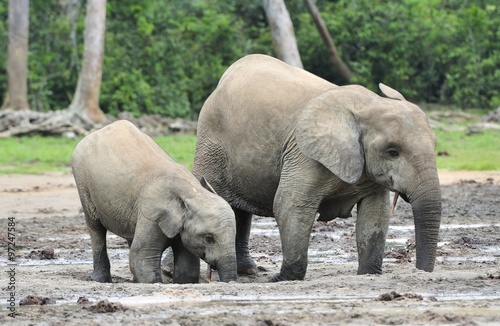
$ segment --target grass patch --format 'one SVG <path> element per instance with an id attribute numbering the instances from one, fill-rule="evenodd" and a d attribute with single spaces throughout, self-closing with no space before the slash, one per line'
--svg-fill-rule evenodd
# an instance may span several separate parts
<path id="1" fill-rule="evenodd" d="M 173 136 L 163 136 L 155 138 L 154 139 L 175 161 L 185 166 L 188 170 L 192 170 L 193 163 L 196 144 L 196 139 L 195 135 L 177 135 Z"/>
<path id="2" fill-rule="evenodd" d="M 70 172 L 69 165 L 72 153 L 78 141 L 79 140 L 52 137 L 32 136 L 34 137 L 5 138 L 0 140 L 0 173 L 5 174 L 40 174 L 46 172 L 53 172 L 57 171 Z"/>
<path id="3" fill-rule="evenodd" d="M 37 174 L 60 171 L 70 173 L 70 162 L 72 153 L 79 140 L 50 137 L 34 136 L 32 137 L 24 137 L 0 139 L 0 174 Z M 455 132 L 436 130 L 436 134 L 438 138 L 437 152 L 448 153 L 449 156 L 437 156 L 437 164 L 439 169 L 456 170 L 500 170 L 500 131 L 486 131 L 480 134 L 467 135 L 466 132 Z M 196 139 L 194 135 L 171 135 L 154 138 L 156 142 L 179 163 L 191 170 L 193 163 Z"/>
<path id="4" fill-rule="evenodd" d="M 41 174 L 47 172 L 62 172 L 71 173 L 70 163 L 72 154 L 75 147 L 79 140 L 51 137 L 34 136 L 32 137 L 6 138 L 0 140 L 0 174 Z M 191 170 L 193 162 L 196 139 L 194 135 L 177 135 L 175 136 L 163 136 L 154 139 L 162 148 L 179 163 Z"/>
<path id="5" fill-rule="evenodd" d="M 437 148 L 437 152 L 447 154 L 437 157 L 437 163 L 438 169 L 457 170 L 500 170 L 500 132 L 491 130 L 478 134 L 467 135 L 465 131 L 447 131 L 435 130 L 438 141 Z"/>

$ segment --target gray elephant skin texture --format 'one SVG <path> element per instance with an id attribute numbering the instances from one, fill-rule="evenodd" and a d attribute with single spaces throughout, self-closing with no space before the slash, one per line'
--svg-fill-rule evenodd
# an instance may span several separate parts
<path id="1" fill-rule="evenodd" d="M 265 55 L 249 55 L 235 62 L 222 76 L 217 87 L 205 102 L 199 116 L 195 160 L 193 170 L 195 176 L 205 176 L 218 194 L 229 202 L 236 214 L 236 247 L 238 270 L 240 274 L 256 274 L 256 266 L 249 253 L 248 243 L 252 214 L 275 217 L 280 233 L 283 257 L 280 273 L 272 277 L 272 281 L 304 279 L 306 272 L 310 233 L 318 212 L 320 221 L 350 217 L 353 206 L 357 205 L 356 235 L 358 258 L 358 274 L 381 273 L 384 250 L 390 215 L 390 190 L 412 204 L 415 228 L 417 268 L 426 271 L 433 271 L 441 217 L 441 194 L 434 153 L 436 138 L 423 111 L 390 87 L 380 84 L 381 91 L 388 97 L 382 97 L 359 85 L 337 86 L 307 72 Z"/>
<path id="2" fill-rule="evenodd" d="M 72 168 L 91 238 L 94 268 L 91 279 L 100 282 L 111 282 L 110 265 L 106 247 L 106 234 L 108 230 L 127 240 L 130 250 L 129 261 L 131 271 L 136 281 L 142 283 L 152 283 L 161 282 L 161 255 L 169 245 L 174 253 L 174 268 L 173 283 L 195 283 L 199 281 L 200 267 L 200 257 L 217 270 L 221 281 L 235 281 L 237 277 L 235 245 L 235 216 L 227 202 L 207 189 L 187 170 L 175 161 L 148 136 L 127 121 L 120 120 L 92 133 L 78 143 L 72 157 Z"/>

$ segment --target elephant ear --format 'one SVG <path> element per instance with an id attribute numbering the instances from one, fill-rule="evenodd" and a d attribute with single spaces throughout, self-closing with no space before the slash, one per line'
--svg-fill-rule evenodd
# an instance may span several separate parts
<path id="1" fill-rule="evenodd" d="M 164 234 L 169 238 L 173 238 L 179 234 L 182 228 L 184 223 L 183 218 L 186 213 L 186 207 L 183 201 L 179 200 L 169 205 L 168 209 L 157 221 L 158 225 Z"/>
<path id="2" fill-rule="evenodd" d="M 200 180 L 200 184 L 206 189 L 213 193 L 213 194 L 217 194 L 216 192 L 205 177 L 203 175 Z"/>
<path id="3" fill-rule="evenodd" d="M 357 182 L 363 173 L 364 165 L 364 156 L 362 146 L 360 140 L 361 134 L 358 122 L 354 115 L 346 109 L 335 107 L 331 101 L 319 100 L 317 99 L 310 102 L 300 115 L 297 123 L 296 134 L 296 141 L 301 152 L 306 156 L 321 163 L 343 181 L 352 184 Z"/>
<path id="4" fill-rule="evenodd" d="M 379 87 L 383 94 L 390 98 L 398 100 L 405 101 L 405 99 L 403 95 L 394 89 L 388 86 L 383 84 L 384 83 L 379 83 Z"/>

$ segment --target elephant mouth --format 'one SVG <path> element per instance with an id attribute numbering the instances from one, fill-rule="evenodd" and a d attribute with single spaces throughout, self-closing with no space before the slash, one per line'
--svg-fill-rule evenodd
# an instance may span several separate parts
<path id="1" fill-rule="evenodd" d="M 391 212 L 393 213 L 395 209 L 397 202 L 400 196 L 405 202 L 409 203 L 409 201 L 408 197 L 404 194 L 402 194 L 396 191 L 394 195 L 392 206 L 391 208 Z"/>

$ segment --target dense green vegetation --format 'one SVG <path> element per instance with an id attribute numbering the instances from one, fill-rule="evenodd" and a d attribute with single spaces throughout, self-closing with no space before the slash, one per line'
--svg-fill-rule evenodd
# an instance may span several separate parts
<path id="1" fill-rule="evenodd" d="M 59 138 L 35 136 L 37 137 L 25 137 L 0 139 L 0 174 L 29 173 L 37 174 L 56 171 L 70 172 L 70 163 L 71 155 L 78 140 Z M 478 134 L 469 135 L 464 131 L 446 131 L 436 130 L 438 141 L 436 152 L 447 153 L 447 156 L 437 156 L 437 164 L 439 169 L 458 170 L 500 170 L 500 133 L 496 131 L 488 131 Z M 192 170 L 196 140 L 194 135 L 176 135 L 174 136 L 164 136 L 155 138 L 155 141 L 179 163 Z"/>
<path id="2" fill-rule="evenodd" d="M 419 102 L 438 102 L 452 104 L 456 106 L 493 109 L 500 105 L 500 6 L 497 0 L 403 0 L 399 1 L 377 0 L 318 0 L 317 4 L 341 55 L 357 76 L 355 81 L 374 90 L 380 81 L 400 90 L 407 98 Z M 101 97 L 101 108 L 112 115 L 124 110 L 137 114 L 151 113 L 194 118 L 226 68 L 240 57 L 250 53 L 274 53 L 268 27 L 260 1 L 179 0 L 173 1 L 146 0 L 142 1 L 108 1 L 107 16 L 106 46 Z M 29 100 L 33 110 L 62 109 L 69 104 L 76 85 L 82 52 L 85 5 L 84 1 L 76 24 L 72 24 L 57 0 L 31 1 L 30 15 Z M 286 1 L 294 24 L 299 48 L 305 68 L 335 83 L 341 83 L 329 63 L 326 51 L 321 39 L 302 0 Z M 7 25 L 7 1 L 0 3 L 0 65 L 0 102 L 3 101 L 6 85 Z M 70 37 L 73 29 L 77 30 L 75 42 Z"/>
<path id="3" fill-rule="evenodd" d="M 495 108 L 500 105 L 500 5 L 497 1 L 425 0 L 380 1 L 366 0 L 342 0 L 327 2 L 322 6 L 324 18 L 344 58 L 356 73 L 358 83 L 373 89 L 380 82 L 393 86 L 408 98 L 418 102 L 447 102 L 462 107 L 484 107 Z M 311 36 L 314 32 L 308 22 L 310 18 L 302 13 L 300 21 L 305 23 L 297 32 L 303 55 L 308 59 L 308 69 L 335 82 L 336 78 L 333 72 L 329 72 L 325 75 L 322 71 L 329 71 L 326 61 L 321 58 L 324 54 L 320 43 L 316 42 Z M 310 60 L 311 55 L 317 60 Z"/>

